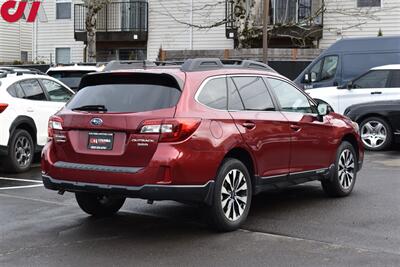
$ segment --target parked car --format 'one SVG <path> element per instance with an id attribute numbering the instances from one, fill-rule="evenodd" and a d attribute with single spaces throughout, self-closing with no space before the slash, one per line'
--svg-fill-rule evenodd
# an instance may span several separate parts
<path id="1" fill-rule="evenodd" d="M 47 72 L 48 75 L 59 80 L 68 86 L 73 90 L 76 91 L 78 87 L 82 77 L 86 74 L 93 72 L 98 72 L 103 70 L 103 66 L 97 66 L 96 64 L 78 63 L 80 64 L 75 64 L 59 65 L 54 67 L 50 67 Z"/>
<path id="2" fill-rule="evenodd" d="M 327 195 L 344 197 L 351 193 L 363 161 L 363 147 L 358 131 L 358 125 L 346 117 L 333 113 L 327 114 L 327 105 L 319 105 L 288 79 L 270 70 L 268 66 L 252 61 L 244 61 L 235 65 L 225 65 L 218 59 L 187 59 L 181 67 L 144 68 L 140 70 L 116 70 L 86 75 L 82 80 L 79 91 L 71 101 L 49 121 L 49 141 L 42 152 L 42 176 L 45 187 L 52 190 L 74 192 L 79 206 L 86 212 L 95 216 L 107 216 L 116 213 L 122 206 L 126 197 L 140 198 L 150 200 L 174 200 L 184 202 L 198 202 L 206 205 L 211 220 L 217 229 L 227 231 L 237 229 L 245 221 L 250 208 L 252 196 L 267 189 L 280 188 L 319 179 Z"/>
<path id="3" fill-rule="evenodd" d="M 342 114 L 350 106 L 356 104 L 376 101 L 400 99 L 400 64 L 389 65 L 372 68 L 372 69 L 351 81 L 347 85 L 340 87 L 331 87 L 312 89 L 305 91 L 319 103 L 326 103 L 336 112 Z"/>
<path id="4" fill-rule="evenodd" d="M 7 171 L 14 172 L 21 172 L 26 171 L 30 168 L 35 151 L 39 152 L 43 146 L 47 143 L 47 135 L 48 121 L 49 117 L 57 112 L 74 94 L 67 86 L 53 78 L 35 70 L 0 67 L 0 155 L 3 166 Z"/>
<path id="5" fill-rule="evenodd" d="M 370 102 L 351 106 L 345 110 L 345 115 L 354 121 L 359 122 L 361 137 L 365 148 L 369 150 L 375 150 L 375 151 L 387 149 L 391 146 L 393 142 L 400 143 L 400 100 L 395 100 L 389 101 Z"/>
<path id="6" fill-rule="evenodd" d="M 364 73 L 368 70 L 374 67 L 391 64 L 400 64 L 400 36 L 394 36 L 390 37 L 377 37 L 355 38 L 347 38 L 339 40 L 323 52 L 294 80 L 301 88 L 308 89 L 323 87 L 340 86 L 344 86 L 350 81 Z"/>

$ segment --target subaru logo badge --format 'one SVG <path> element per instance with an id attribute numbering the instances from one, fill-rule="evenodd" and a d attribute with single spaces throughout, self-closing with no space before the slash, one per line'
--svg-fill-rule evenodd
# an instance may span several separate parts
<path id="1" fill-rule="evenodd" d="M 90 123 L 95 126 L 99 126 L 103 124 L 103 120 L 99 118 L 95 118 L 91 119 Z"/>

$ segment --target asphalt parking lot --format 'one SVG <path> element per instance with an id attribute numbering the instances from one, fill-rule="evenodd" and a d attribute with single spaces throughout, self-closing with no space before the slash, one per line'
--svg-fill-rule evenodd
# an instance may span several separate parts
<path id="1" fill-rule="evenodd" d="M 38 166 L 28 173 L 17 175 L 10 175 L 0 172 L 0 266 L 81 266 L 85 265 L 174 266 L 296 266 L 400 266 L 400 147 L 388 152 L 367 153 L 363 170 L 359 174 L 354 193 L 349 197 L 341 199 L 328 198 L 323 193 L 318 182 L 297 186 L 280 191 L 268 192 L 254 198 L 249 217 L 242 229 L 232 233 L 216 233 L 208 229 L 204 215 L 198 208 L 173 202 L 156 202 L 151 206 L 143 200 L 128 200 L 119 214 L 113 218 L 101 219 L 90 218 L 79 209 L 72 194 L 58 195 L 52 191 L 45 190 L 40 182 L 40 170 Z"/>

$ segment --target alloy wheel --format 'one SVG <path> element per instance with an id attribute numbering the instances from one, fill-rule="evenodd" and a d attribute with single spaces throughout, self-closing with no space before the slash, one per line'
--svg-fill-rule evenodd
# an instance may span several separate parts
<path id="1" fill-rule="evenodd" d="M 245 211 L 248 200 L 248 190 L 246 178 L 244 174 L 238 169 L 233 169 L 228 172 L 223 181 L 221 191 L 221 204 L 223 212 L 226 218 L 231 221 L 235 221 L 239 219 Z"/>
<path id="2" fill-rule="evenodd" d="M 17 162 L 20 167 L 25 167 L 30 163 L 32 155 L 32 148 L 30 142 L 28 138 L 24 136 L 20 136 L 15 143 L 15 158 Z"/>
<path id="3" fill-rule="evenodd" d="M 381 147 L 385 142 L 387 138 L 387 130 L 386 128 L 381 122 L 377 121 L 368 121 L 362 126 L 361 131 L 361 135 L 362 141 L 366 147 L 371 148 L 376 148 L 374 149 Z"/>
<path id="4" fill-rule="evenodd" d="M 344 149 L 346 150 L 343 150 L 340 156 L 338 166 L 338 173 L 339 183 L 342 188 L 346 190 L 350 189 L 353 183 L 353 182 L 355 175 L 356 170 L 355 169 L 355 162 L 353 154 L 349 149 Z"/>

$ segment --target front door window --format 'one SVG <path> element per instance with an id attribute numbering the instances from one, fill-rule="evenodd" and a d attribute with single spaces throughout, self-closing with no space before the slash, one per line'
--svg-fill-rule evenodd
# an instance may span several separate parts
<path id="1" fill-rule="evenodd" d="M 386 87 L 390 72 L 389 70 L 384 70 L 380 71 L 378 70 L 376 71 L 371 71 L 361 77 L 357 79 L 353 82 L 353 87 L 356 88 L 382 88 Z"/>
<path id="2" fill-rule="evenodd" d="M 320 60 L 312 67 L 311 72 L 311 82 L 319 82 L 328 81 L 332 79 L 336 76 L 336 72 L 338 64 L 338 56 L 328 56 Z"/>
<path id="3" fill-rule="evenodd" d="M 309 113 L 316 113 L 315 109 L 311 106 L 309 101 L 307 97 L 294 86 L 286 82 L 280 80 L 274 79 L 267 79 L 270 85 L 272 90 L 276 96 L 279 102 L 282 111 L 288 112 Z"/>

